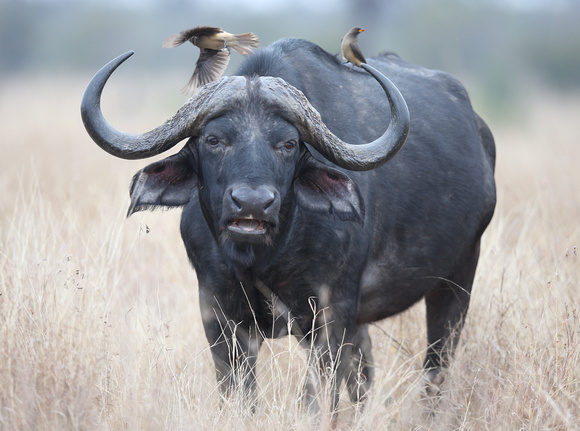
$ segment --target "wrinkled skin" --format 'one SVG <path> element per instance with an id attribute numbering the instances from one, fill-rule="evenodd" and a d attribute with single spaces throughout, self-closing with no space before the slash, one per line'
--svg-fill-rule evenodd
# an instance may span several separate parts
<path id="1" fill-rule="evenodd" d="M 425 297 L 429 347 L 424 367 L 437 372 L 457 342 L 468 306 L 478 258 L 480 239 L 493 214 L 495 203 L 494 169 L 495 153 L 493 138 L 485 123 L 474 113 L 464 88 L 449 75 L 407 64 L 394 55 L 368 60 L 394 82 L 408 102 L 412 128 L 403 149 L 388 163 L 369 172 L 350 172 L 335 166 L 303 142 L 298 129 L 275 110 L 261 107 L 259 91 L 249 92 L 238 107 L 208 120 L 176 155 L 150 165 L 134 176 L 131 212 L 161 206 L 184 206 L 180 228 L 187 252 L 197 274 L 203 322 L 223 391 L 244 388 L 253 404 L 255 387 L 255 361 L 263 338 L 285 334 L 286 319 L 274 319 L 268 296 L 255 287 L 261 281 L 291 310 L 295 331 L 306 347 L 314 346 L 313 365 L 316 361 L 331 384 L 332 406 L 337 407 L 339 385 L 345 380 L 354 402 L 365 395 L 373 376 L 371 346 L 366 324 L 397 314 Z M 277 42 L 244 62 L 237 74 L 247 76 L 279 76 L 302 91 L 334 134 L 353 143 L 370 141 L 382 133 L 389 119 L 388 102 L 375 81 L 364 72 L 342 64 L 315 45 L 301 40 L 288 39 Z M 315 397 L 316 381 L 310 386 L 310 396 Z"/>

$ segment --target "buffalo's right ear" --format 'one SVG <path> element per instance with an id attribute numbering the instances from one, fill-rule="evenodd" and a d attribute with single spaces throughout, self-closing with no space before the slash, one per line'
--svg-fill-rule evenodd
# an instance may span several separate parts
<path id="1" fill-rule="evenodd" d="M 128 212 L 127 217 L 136 212 L 149 209 L 153 210 L 157 207 L 176 207 L 185 205 L 189 202 L 192 192 L 198 183 L 198 177 L 192 164 L 184 154 L 179 153 L 154 163 L 139 171 L 133 178 L 130 190 L 131 203 Z"/>

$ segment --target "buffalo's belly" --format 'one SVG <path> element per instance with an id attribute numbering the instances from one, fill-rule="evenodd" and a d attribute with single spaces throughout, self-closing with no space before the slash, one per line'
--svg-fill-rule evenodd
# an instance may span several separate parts
<path id="1" fill-rule="evenodd" d="M 373 263 L 366 266 L 361 282 L 361 295 L 359 307 L 358 323 L 368 323 L 380 320 L 397 314 L 407 309 L 420 300 L 439 283 L 437 278 L 425 276 L 422 268 L 400 267 L 396 269 L 385 263 Z"/>

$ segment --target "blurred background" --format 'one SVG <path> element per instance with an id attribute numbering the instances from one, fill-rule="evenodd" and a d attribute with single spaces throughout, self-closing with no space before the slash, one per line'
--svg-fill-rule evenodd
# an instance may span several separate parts
<path id="1" fill-rule="evenodd" d="M 544 91 L 563 93 L 577 92 L 580 87 L 580 3 L 576 0 L 226 0 L 215 1 L 191 0 L 0 0 L 0 80 L 5 83 L 12 77 L 29 76 L 30 80 L 57 76 L 82 75 L 88 78 L 106 62 L 124 51 L 135 50 L 137 54 L 122 68 L 132 70 L 126 75 L 144 77 L 154 75 L 178 80 L 169 87 L 179 89 L 187 82 L 199 50 L 189 46 L 169 50 L 161 48 L 161 42 L 168 36 L 181 30 L 200 25 L 220 26 L 231 32 L 256 32 L 264 46 L 282 37 L 300 37 L 314 41 L 332 53 L 339 53 L 341 38 L 352 25 L 363 26 L 368 31 L 360 36 L 360 43 L 367 57 L 386 51 L 394 51 L 410 62 L 450 72 L 465 83 L 478 110 L 490 121 L 515 121 L 525 115 L 529 93 Z M 232 73 L 241 58 L 234 54 L 227 73 Z M 148 81 L 153 86 L 157 82 L 153 78 Z"/>

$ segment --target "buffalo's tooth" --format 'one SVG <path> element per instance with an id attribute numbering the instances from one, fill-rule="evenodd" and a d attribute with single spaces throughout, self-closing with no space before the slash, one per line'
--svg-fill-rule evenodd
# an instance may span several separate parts
<path id="1" fill-rule="evenodd" d="M 240 219 L 239 221 L 238 219 L 238 227 L 243 230 L 247 231 L 251 231 L 256 230 L 261 228 L 261 224 L 259 220 L 244 219 Z"/>

